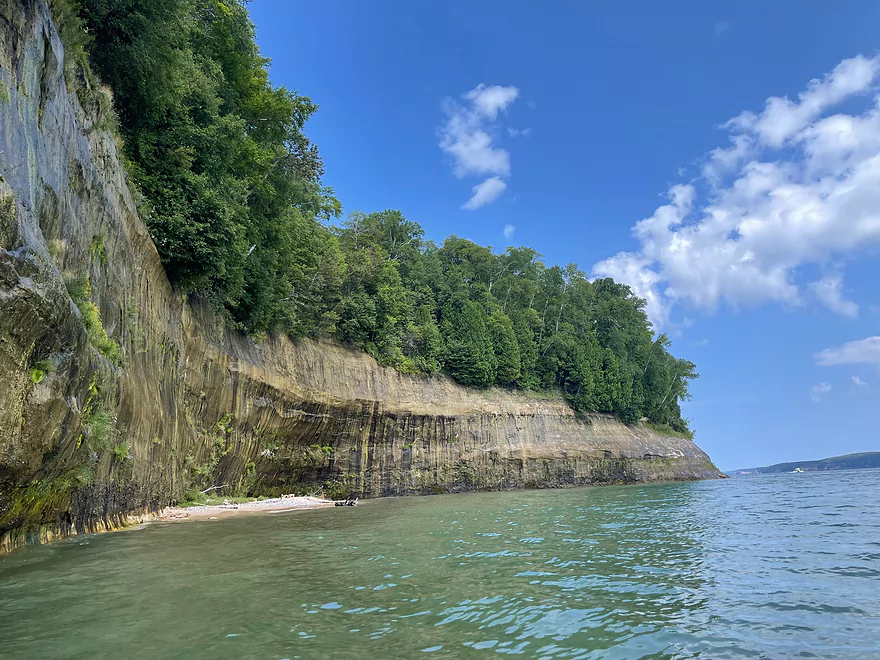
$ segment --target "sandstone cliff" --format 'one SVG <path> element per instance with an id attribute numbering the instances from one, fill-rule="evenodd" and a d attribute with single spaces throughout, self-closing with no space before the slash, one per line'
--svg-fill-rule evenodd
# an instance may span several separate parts
<path id="1" fill-rule="evenodd" d="M 418 378 L 381 367 L 366 354 L 331 343 L 270 337 L 257 342 L 226 328 L 202 302 L 186 300 L 170 286 L 127 184 L 117 143 L 106 125 L 110 96 L 73 67 L 65 79 L 63 50 L 43 0 L 0 0 L 0 550 L 71 533 L 112 527 L 181 498 L 187 489 L 221 483 L 240 493 L 267 494 L 317 488 L 365 496 L 654 480 L 693 479 L 721 476 L 707 456 L 691 440 L 661 436 L 642 426 L 630 428 L 605 415 L 579 419 L 561 399 L 462 388 L 446 378 Z M 71 300 L 64 280 L 87 277 L 105 329 L 121 348 L 121 358 L 113 363 L 91 345 L 80 310 Z"/>

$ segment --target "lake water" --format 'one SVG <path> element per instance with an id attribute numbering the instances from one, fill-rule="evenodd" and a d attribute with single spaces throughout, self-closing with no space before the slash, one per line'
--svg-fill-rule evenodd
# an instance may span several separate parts
<path id="1" fill-rule="evenodd" d="M 0 560 L 0 658 L 382 658 L 484 658 L 514 655 L 531 658 L 599 658 L 880 657 L 880 470 L 752 476 L 701 483 L 476 494 L 369 501 L 358 507 L 240 517 L 217 521 L 151 524 L 144 529 L 72 539 L 51 546 L 28 548 Z"/>

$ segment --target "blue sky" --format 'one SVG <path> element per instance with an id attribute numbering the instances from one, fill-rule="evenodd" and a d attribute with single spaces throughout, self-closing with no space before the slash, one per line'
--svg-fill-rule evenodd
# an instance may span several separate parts
<path id="1" fill-rule="evenodd" d="M 673 338 L 673 352 L 696 362 L 702 377 L 691 386 L 694 400 L 685 406 L 701 444 L 724 470 L 880 448 L 874 413 L 880 393 L 880 295 L 877 290 L 880 237 L 880 33 L 880 2 L 854 0 L 844 3 L 742 0 L 736 3 L 683 2 L 439 2 L 332 0 L 317 3 L 256 0 L 249 5 L 263 53 L 272 58 L 271 79 L 310 96 L 322 107 L 308 125 L 345 212 L 399 208 L 437 241 L 452 233 L 501 249 L 512 243 L 539 250 L 548 264 L 575 262 L 587 272 L 623 280 L 647 300 L 654 323 Z"/>

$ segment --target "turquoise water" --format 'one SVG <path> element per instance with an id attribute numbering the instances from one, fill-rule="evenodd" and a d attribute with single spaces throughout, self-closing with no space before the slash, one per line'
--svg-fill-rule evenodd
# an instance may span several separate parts
<path id="1" fill-rule="evenodd" d="M 25 549 L 0 560 L 0 656 L 12 658 L 415 658 L 482 658 L 516 655 L 531 658 L 601 658 L 880 657 L 880 470 L 755 476 L 701 483 L 461 495 L 370 501 L 358 507 L 240 517 L 217 521 L 154 524 L 138 530 L 73 539 L 50 546 Z"/>

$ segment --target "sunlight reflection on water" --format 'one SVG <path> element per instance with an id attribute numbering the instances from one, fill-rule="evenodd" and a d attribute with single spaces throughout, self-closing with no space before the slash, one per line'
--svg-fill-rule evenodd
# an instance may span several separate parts
<path id="1" fill-rule="evenodd" d="M 768 475 L 701 483 L 462 495 L 371 501 L 356 507 L 180 524 L 155 524 L 139 531 L 75 539 L 42 548 L 28 548 L 0 560 L 0 656 L 33 658 L 154 657 L 255 658 L 404 658 L 420 653 L 457 658 L 495 654 L 553 658 L 776 657 L 872 657 L 880 647 L 880 601 L 875 597 L 880 569 L 880 470 L 798 475 Z"/>

